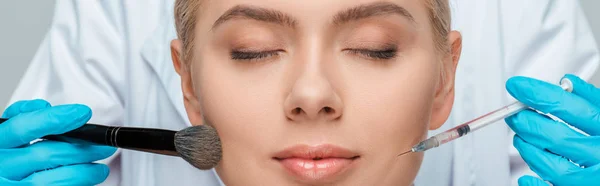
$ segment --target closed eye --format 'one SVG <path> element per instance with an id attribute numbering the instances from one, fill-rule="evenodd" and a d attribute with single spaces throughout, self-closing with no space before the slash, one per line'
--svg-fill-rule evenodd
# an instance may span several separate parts
<path id="1" fill-rule="evenodd" d="M 346 49 L 346 51 L 352 54 L 358 55 L 362 57 L 374 60 L 387 60 L 395 58 L 397 55 L 397 49 L 385 49 L 381 50 L 363 49 Z"/>
<path id="2" fill-rule="evenodd" d="M 279 53 L 283 51 L 283 50 L 262 51 L 239 51 L 233 50 L 235 51 L 231 51 L 230 55 L 232 60 L 243 61 L 256 61 L 260 60 L 265 59 L 279 55 Z"/>

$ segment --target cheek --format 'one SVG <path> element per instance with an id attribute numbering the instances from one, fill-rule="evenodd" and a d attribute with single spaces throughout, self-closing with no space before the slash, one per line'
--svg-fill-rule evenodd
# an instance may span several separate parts
<path id="1" fill-rule="evenodd" d="M 366 147 L 367 156 L 372 163 L 369 168 L 365 169 L 365 173 L 378 177 L 382 175 L 388 175 L 384 180 L 389 180 L 397 183 L 414 179 L 422 160 L 422 154 L 414 154 L 398 157 L 394 156 L 406 150 L 426 137 L 428 127 L 432 109 L 432 104 L 439 75 L 439 67 L 437 62 L 433 59 L 431 54 L 424 53 L 417 55 L 403 56 L 394 64 L 385 69 L 365 70 L 359 66 L 350 68 L 348 76 L 352 82 L 344 103 L 352 106 L 343 113 L 348 116 L 351 123 L 356 123 L 356 135 L 360 140 L 361 146 Z M 359 70 L 361 73 L 354 72 Z"/>
<path id="2" fill-rule="evenodd" d="M 259 172 L 263 170 L 255 170 L 258 166 L 253 162 L 260 162 L 264 161 L 263 157 L 269 157 L 265 153 L 270 151 L 269 147 L 277 146 L 273 143 L 285 137 L 275 135 L 273 131 L 285 118 L 283 114 L 281 99 L 274 99 L 282 97 L 283 91 L 278 90 L 280 87 L 275 74 L 267 74 L 276 71 L 277 65 L 256 69 L 249 70 L 241 64 L 234 64 L 225 56 L 215 55 L 213 56 L 203 56 L 201 60 L 196 62 L 194 77 L 194 84 L 204 120 L 214 126 L 219 133 L 223 149 L 223 157 L 217 169 L 223 180 L 249 180 L 248 174 L 235 171 L 239 170 Z M 234 178 L 225 179 L 230 175 Z"/>
<path id="3" fill-rule="evenodd" d="M 398 139 L 402 136 L 413 135 L 419 136 L 424 133 L 427 129 L 437 82 L 439 75 L 439 68 L 437 63 L 428 54 L 421 54 L 401 57 L 393 65 L 380 69 L 369 70 L 361 66 L 351 67 L 348 71 L 347 79 L 351 82 L 348 91 L 345 95 L 345 104 L 352 106 L 343 114 L 353 117 L 362 118 L 369 121 L 380 121 L 369 123 L 369 129 L 375 132 L 388 134 L 390 135 L 381 135 L 380 138 L 393 138 Z"/>

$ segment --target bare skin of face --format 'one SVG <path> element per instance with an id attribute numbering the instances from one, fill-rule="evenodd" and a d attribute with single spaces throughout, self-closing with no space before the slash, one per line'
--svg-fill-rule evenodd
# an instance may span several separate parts
<path id="1" fill-rule="evenodd" d="M 204 2 L 198 13 L 192 58 L 186 62 L 180 60 L 182 42 L 176 39 L 171 43 L 174 65 L 181 77 L 185 105 L 189 119 L 194 125 L 209 124 L 217 129 L 223 145 L 223 159 L 215 169 L 226 185 L 410 185 L 418 172 L 423 156 L 421 152 L 399 157 L 395 156 L 425 138 L 428 130 L 437 128 L 445 122 L 450 112 L 454 97 L 454 75 L 460 53 L 461 35 L 452 31 L 448 37 L 449 54 L 438 53 L 427 9 L 421 1 L 409 0 L 378 1 L 374 0 L 307 0 L 299 1 L 277 0 L 220 0 Z"/>

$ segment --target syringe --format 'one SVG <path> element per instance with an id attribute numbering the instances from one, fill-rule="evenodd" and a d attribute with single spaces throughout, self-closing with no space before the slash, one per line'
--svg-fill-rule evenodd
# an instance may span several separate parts
<path id="1" fill-rule="evenodd" d="M 398 155 L 399 156 L 412 152 L 422 152 L 439 146 L 459 138 L 465 135 L 475 131 L 499 120 L 510 116 L 529 107 L 520 102 L 517 101 L 513 103 L 491 112 L 482 116 L 460 125 L 441 133 L 431 137 L 415 145 L 409 150 Z M 560 83 L 561 88 L 569 92 L 572 92 L 573 88 L 572 82 L 568 78 L 563 78 Z"/>

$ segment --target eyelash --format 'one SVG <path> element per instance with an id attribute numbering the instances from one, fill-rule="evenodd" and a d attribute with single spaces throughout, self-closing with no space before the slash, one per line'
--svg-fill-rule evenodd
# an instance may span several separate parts
<path id="1" fill-rule="evenodd" d="M 387 60 L 395 58 L 397 55 L 397 49 L 390 49 L 375 50 L 367 49 L 348 49 L 349 53 L 360 55 L 367 58 L 377 60 Z"/>
<path id="2" fill-rule="evenodd" d="M 232 60 L 247 61 L 255 61 L 267 58 L 278 55 L 281 50 L 276 50 L 272 51 L 268 51 L 252 52 L 236 51 L 232 51 L 230 55 Z"/>
<path id="3" fill-rule="evenodd" d="M 397 49 L 390 49 L 377 50 L 365 49 L 347 49 L 350 53 L 364 56 L 364 57 L 376 60 L 388 60 L 397 57 Z M 251 52 L 235 51 L 231 51 L 231 60 L 248 61 L 255 61 L 274 56 L 279 54 L 280 50 L 276 50 L 272 51 Z"/>

